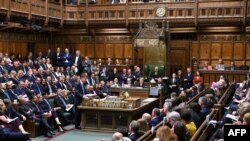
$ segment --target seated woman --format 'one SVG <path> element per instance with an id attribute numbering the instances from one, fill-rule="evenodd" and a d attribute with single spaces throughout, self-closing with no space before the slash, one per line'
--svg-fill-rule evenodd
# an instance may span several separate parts
<path id="1" fill-rule="evenodd" d="M 198 71 L 197 71 L 195 76 L 193 80 L 193 85 L 194 83 L 195 87 L 196 85 L 199 90 L 203 87 L 203 77 L 200 76 L 200 72 Z"/>
<path id="2" fill-rule="evenodd" d="M 6 114 L 5 109 L 6 111 L 6 107 L 3 101 L 4 100 L 0 100 L 0 125 L 5 127 L 6 128 L 10 128 L 11 131 L 15 131 L 16 132 L 20 131 L 23 134 L 29 134 L 23 127 L 21 123 L 21 121 L 18 117 L 14 118 L 10 118 L 8 114 Z"/>

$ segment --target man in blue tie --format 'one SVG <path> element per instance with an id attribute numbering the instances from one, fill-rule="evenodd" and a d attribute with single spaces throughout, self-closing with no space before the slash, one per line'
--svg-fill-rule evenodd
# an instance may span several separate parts
<path id="1" fill-rule="evenodd" d="M 43 89 L 41 85 L 41 78 L 37 77 L 35 81 L 36 82 L 31 85 L 31 90 L 32 88 L 35 92 L 36 93 L 40 95 L 44 94 L 43 93 Z"/>
<path id="2" fill-rule="evenodd" d="M 5 99 L 12 100 L 9 94 L 7 93 L 6 88 L 6 84 L 5 83 L 1 83 L 0 86 L 0 97 L 1 99 Z"/>

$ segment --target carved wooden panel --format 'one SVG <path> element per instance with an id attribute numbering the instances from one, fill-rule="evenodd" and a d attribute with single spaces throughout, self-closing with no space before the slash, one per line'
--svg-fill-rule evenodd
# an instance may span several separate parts
<path id="1" fill-rule="evenodd" d="M 209 59 L 210 49 L 210 43 L 201 43 L 200 46 L 200 59 Z"/>
<path id="2" fill-rule="evenodd" d="M 243 59 L 243 50 L 244 52 L 243 46 L 244 48 L 243 43 L 234 43 L 234 59 Z"/>
<path id="3" fill-rule="evenodd" d="M 46 52 L 49 47 L 49 44 L 45 43 L 36 43 L 35 47 L 35 51 L 36 53 L 41 52 Z"/>
<path id="4" fill-rule="evenodd" d="M 0 52 L 5 53 L 9 52 L 10 47 L 9 49 L 9 43 L 7 42 L 0 42 Z"/>
<path id="5" fill-rule="evenodd" d="M 94 57 L 99 58 L 104 58 L 105 56 L 105 44 L 96 44 L 95 49 L 96 52 L 95 53 L 96 56 Z M 88 53 L 88 50 L 87 51 Z"/>
<path id="6" fill-rule="evenodd" d="M 233 44 L 231 43 L 223 43 L 222 48 L 222 59 L 233 59 L 232 55 L 233 49 Z"/>
<path id="7" fill-rule="evenodd" d="M 75 46 L 75 50 L 79 50 L 81 55 L 82 56 L 84 56 L 82 57 L 86 56 L 86 45 L 84 44 L 76 44 Z"/>
<path id="8" fill-rule="evenodd" d="M 114 56 L 114 44 L 106 44 L 105 53 L 105 57 L 109 58 L 113 58 Z"/>
<path id="9" fill-rule="evenodd" d="M 114 49 L 114 57 L 117 58 L 123 58 L 123 44 L 115 44 Z"/>
<path id="10" fill-rule="evenodd" d="M 94 44 L 86 44 L 86 56 L 91 57 L 89 58 L 94 58 L 95 57 L 94 54 L 95 56 L 94 51 Z"/>
<path id="11" fill-rule="evenodd" d="M 133 48 L 132 44 L 125 44 L 124 47 L 124 58 L 132 58 L 132 52 Z"/>
<path id="12" fill-rule="evenodd" d="M 199 57 L 199 44 L 197 43 L 192 43 L 191 50 L 191 57 L 194 57 L 198 59 Z"/>
<path id="13" fill-rule="evenodd" d="M 211 59 L 219 59 L 221 56 L 221 44 L 219 43 L 212 43 L 211 48 Z"/>
<path id="14" fill-rule="evenodd" d="M 136 49 L 138 50 L 138 58 L 143 58 L 144 54 L 144 48 L 140 48 Z"/>
<path id="15" fill-rule="evenodd" d="M 250 59 L 250 44 L 248 42 L 246 45 L 246 59 Z"/>

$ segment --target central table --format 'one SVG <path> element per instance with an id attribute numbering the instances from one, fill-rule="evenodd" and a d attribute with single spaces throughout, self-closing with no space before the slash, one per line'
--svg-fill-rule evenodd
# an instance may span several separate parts
<path id="1" fill-rule="evenodd" d="M 142 114 L 146 112 L 151 114 L 152 109 L 159 106 L 159 99 L 157 98 L 147 98 L 141 100 L 141 105 L 137 108 L 127 109 L 129 108 L 106 108 L 102 107 L 82 106 L 78 106 L 78 107 L 81 111 L 81 118 L 82 118 L 81 122 L 81 126 L 84 130 L 99 131 L 110 131 L 112 132 L 118 128 L 118 127 L 123 126 L 128 127 L 131 121 L 134 120 L 141 118 Z"/>

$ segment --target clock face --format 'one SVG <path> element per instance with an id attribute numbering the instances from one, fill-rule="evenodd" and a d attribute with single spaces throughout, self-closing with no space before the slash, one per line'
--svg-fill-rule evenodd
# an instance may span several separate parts
<path id="1" fill-rule="evenodd" d="M 166 11 L 165 8 L 161 7 L 159 8 L 157 8 L 156 11 L 156 15 L 159 17 L 163 17 L 164 16 Z"/>

